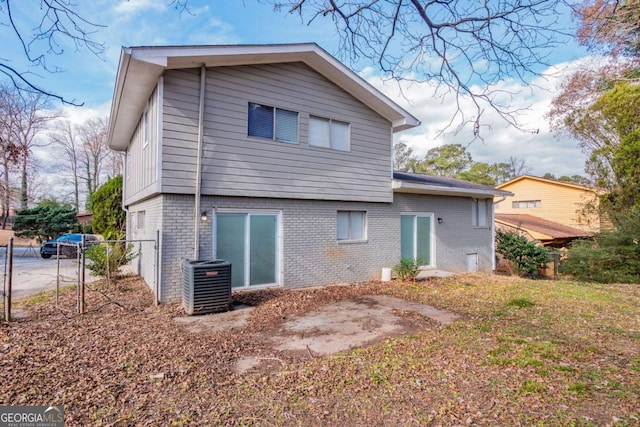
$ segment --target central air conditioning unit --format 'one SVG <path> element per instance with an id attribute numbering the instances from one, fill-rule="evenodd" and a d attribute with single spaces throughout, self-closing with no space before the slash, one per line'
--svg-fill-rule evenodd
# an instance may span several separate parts
<path id="1" fill-rule="evenodd" d="M 183 260 L 182 264 L 183 292 L 183 304 L 186 310 L 189 315 L 221 312 L 228 311 L 232 305 L 231 294 L 231 264 L 223 260 L 209 260 L 199 261 Z"/>

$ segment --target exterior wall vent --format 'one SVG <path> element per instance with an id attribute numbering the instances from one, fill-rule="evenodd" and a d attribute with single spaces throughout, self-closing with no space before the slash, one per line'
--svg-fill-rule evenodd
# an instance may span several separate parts
<path id="1" fill-rule="evenodd" d="M 182 263 L 182 270 L 183 304 L 186 310 L 189 315 L 221 312 L 228 311 L 231 305 L 231 264 L 223 260 L 212 260 L 198 261 L 184 260 Z"/>

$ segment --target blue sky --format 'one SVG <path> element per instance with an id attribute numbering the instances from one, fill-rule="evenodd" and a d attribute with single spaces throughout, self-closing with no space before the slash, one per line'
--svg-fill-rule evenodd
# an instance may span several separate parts
<path id="1" fill-rule="evenodd" d="M 108 113 L 121 46 L 172 45 L 315 42 L 339 58 L 338 37 L 332 22 L 327 19 L 318 19 L 309 26 L 297 16 L 286 15 L 285 11 L 274 12 L 272 6 L 253 0 L 237 0 L 217 1 L 189 0 L 190 11 L 180 11 L 170 6 L 170 0 L 94 0 L 80 2 L 80 13 L 91 21 L 104 26 L 95 28 L 94 39 L 105 44 L 107 50 L 99 57 L 70 46 L 62 46 L 64 54 L 49 56 L 50 63 L 66 71 L 52 74 L 36 69 L 31 81 L 65 98 L 84 103 L 84 108 L 67 108 L 69 116 Z M 490 112 L 485 115 L 484 141 L 475 141 L 468 147 L 475 161 L 495 162 L 504 161 L 512 156 L 525 159 L 535 175 L 550 172 L 559 175 L 583 174 L 584 157 L 576 147 L 575 141 L 559 139 L 549 133 L 545 114 L 561 80 L 585 52 L 568 43 L 564 48 L 555 50 L 549 59 L 556 66 L 550 70 L 555 75 L 536 79 L 535 89 L 514 80 L 508 80 L 499 84 L 515 93 L 512 102 L 515 107 L 533 106 L 521 119 L 527 128 L 541 130 L 537 133 L 524 133 L 507 126 Z M 468 143 L 471 139 L 469 133 L 439 135 L 438 131 L 445 126 L 452 113 L 452 98 L 434 99 L 429 90 L 430 84 L 402 86 L 404 96 L 400 96 L 398 85 L 384 84 L 374 64 L 358 63 L 351 67 L 423 121 L 422 127 L 395 137 L 400 141 L 407 143 L 420 155 L 430 148 L 445 143 Z M 0 57 L 12 59 L 11 65 L 22 68 L 20 46 L 7 27 L 0 27 L 0 39 L 5 41 Z M 40 6 L 38 0 L 23 0 L 12 4 L 17 22 L 29 29 L 35 24 L 29 18 L 36 15 L 31 8 Z"/>

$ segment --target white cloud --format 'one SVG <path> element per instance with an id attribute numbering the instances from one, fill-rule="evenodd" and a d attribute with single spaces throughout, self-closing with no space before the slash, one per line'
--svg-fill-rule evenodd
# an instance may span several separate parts
<path id="1" fill-rule="evenodd" d="M 163 0 L 122 0 L 112 9 L 115 13 L 128 16 L 135 15 L 145 11 L 152 10 L 160 11 L 166 9 L 167 2 Z"/>
<path id="2" fill-rule="evenodd" d="M 570 139 L 560 139 L 550 131 L 546 115 L 563 79 L 584 63 L 584 60 L 552 66 L 541 76 L 535 78 L 527 85 L 515 80 L 504 80 L 490 89 L 500 93 L 499 100 L 513 111 L 518 111 L 516 117 L 520 129 L 505 122 L 495 110 L 485 106 L 481 119 L 480 133 L 483 140 L 473 139 L 473 125 L 468 124 L 456 133 L 456 128 L 466 120 L 474 120 L 476 113 L 475 107 L 467 96 L 456 99 L 455 94 L 446 92 L 437 93 L 437 85 L 433 82 L 418 83 L 414 82 L 384 82 L 367 69 L 360 74 L 377 88 L 389 96 L 419 119 L 422 126 L 396 135 L 394 140 L 405 143 L 413 149 L 415 154 L 422 156 L 432 147 L 454 143 L 468 145 L 468 150 L 475 161 L 491 163 L 507 161 L 510 157 L 524 159 L 531 168 L 531 174 L 542 175 L 549 172 L 557 176 L 579 174 L 584 175 L 584 163 L 586 158 L 577 146 L 577 142 Z M 453 120 L 458 105 L 466 117 L 458 116 Z"/>

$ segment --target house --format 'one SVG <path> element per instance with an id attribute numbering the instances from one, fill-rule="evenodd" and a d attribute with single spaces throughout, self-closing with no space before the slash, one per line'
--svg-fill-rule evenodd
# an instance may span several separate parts
<path id="1" fill-rule="evenodd" d="M 544 246 L 560 248 L 565 247 L 573 240 L 577 239 L 586 238 L 591 235 L 589 232 L 531 215 L 527 214 L 502 214 L 496 213 L 495 218 L 496 228 L 508 231 L 517 231 L 523 234 L 529 240 L 534 240 L 538 241 Z"/>
<path id="2" fill-rule="evenodd" d="M 457 180 L 392 172 L 392 135 L 420 124 L 417 119 L 313 43 L 279 45 L 136 47 L 122 49 L 113 99 L 108 139 L 109 147 L 125 153 L 123 204 L 127 212 L 127 237 L 145 240 L 159 235 L 159 269 L 142 268 L 141 274 L 156 291 L 161 302 L 181 299 L 181 262 L 185 259 L 224 259 L 232 262 L 232 280 L 235 290 L 273 286 L 292 288 L 380 278 L 381 268 L 396 265 L 402 256 L 422 260 L 425 267 L 456 271 L 491 271 L 493 267 L 493 197 L 511 194 L 505 191 Z"/>
<path id="3" fill-rule="evenodd" d="M 586 237 L 607 227 L 607 223 L 597 212 L 600 192 L 596 189 L 577 184 L 527 175 L 523 175 L 500 185 L 496 188 L 512 192 L 514 195 L 499 203 L 495 206 L 496 221 L 503 226 L 522 229 L 526 233 L 545 244 L 555 246 L 563 246 L 573 239 Z M 584 209 L 589 206 L 597 209 Z"/>

